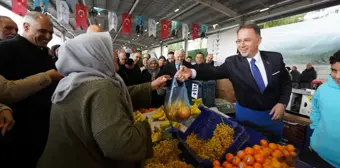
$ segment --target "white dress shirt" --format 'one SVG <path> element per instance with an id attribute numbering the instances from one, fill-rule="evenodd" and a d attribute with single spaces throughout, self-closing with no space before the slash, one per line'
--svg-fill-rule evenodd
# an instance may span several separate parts
<path id="1" fill-rule="evenodd" d="M 260 72 L 266 88 L 267 84 L 268 86 L 268 81 L 266 72 L 261 56 L 259 50 L 256 55 L 252 58 L 247 58 L 248 62 L 249 62 L 250 70 L 252 70 L 251 67 L 251 61 L 254 57 L 255 61 L 256 59 L 255 64 L 258 68 Z"/>

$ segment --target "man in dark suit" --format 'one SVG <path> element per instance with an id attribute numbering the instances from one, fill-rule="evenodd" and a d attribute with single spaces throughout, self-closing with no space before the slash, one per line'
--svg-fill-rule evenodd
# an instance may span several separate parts
<path id="1" fill-rule="evenodd" d="M 189 69 L 183 66 L 178 73 L 178 79 L 185 80 L 191 77 L 200 80 L 212 80 L 216 79 L 229 78 L 235 90 L 237 100 L 236 111 L 236 118 L 239 122 L 246 123 L 257 129 L 270 134 L 273 141 L 278 141 L 281 139 L 283 131 L 283 121 L 279 119 L 283 117 L 285 110 L 290 98 L 292 88 L 290 76 L 286 70 L 282 55 L 276 52 L 259 51 L 259 46 L 262 39 L 260 29 L 255 23 L 241 26 L 237 32 L 237 46 L 240 54 L 228 57 L 222 65 L 217 67 L 206 67 L 203 69 Z"/>
<path id="2" fill-rule="evenodd" d="M 167 75 L 171 76 L 169 77 L 174 77 L 176 73 L 182 65 L 189 68 L 193 68 L 193 66 L 191 64 L 184 60 L 184 52 L 181 50 L 176 50 L 174 54 L 175 61 L 170 63 L 165 64 L 161 71 L 160 72 L 158 76 Z M 167 86 L 171 86 L 171 81 L 168 81 Z"/>

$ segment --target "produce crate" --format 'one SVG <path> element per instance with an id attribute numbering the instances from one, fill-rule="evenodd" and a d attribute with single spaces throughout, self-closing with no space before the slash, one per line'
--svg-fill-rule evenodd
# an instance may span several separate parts
<path id="1" fill-rule="evenodd" d="M 224 154 L 220 159 L 220 161 L 222 161 L 227 153 L 231 153 L 235 154 L 248 140 L 249 139 L 249 135 L 245 130 L 245 128 L 240 125 L 236 122 L 224 117 L 224 116 L 220 115 L 209 109 L 205 109 L 204 107 L 200 106 L 201 113 L 193 122 L 188 128 L 183 135 L 185 137 L 179 137 L 184 139 L 183 140 L 182 142 L 189 152 L 190 153 L 196 158 L 198 165 L 197 167 L 211 167 L 212 163 L 211 161 L 198 158 L 196 155 L 189 147 L 184 141 L 186 140 L 186 137 L 192 133 L 196 134 L 198 139 L 205 140 L 210 139 L 212 136 L 217 124 L 224 123 L 230 126 L 234 129 L 235 134 L 234 136 L 234 140 L 230 147 L 226 150 Z"/>
<path id="2" fill-rule="evenodd" d="M 203 102 L 204 105 L 208 107 L 213 107 L 216 105 L 215 102 L 215 95 L 216 81 L 212 80 L 208 81 L 202 81 L 192 80 L 185 83 L 187 88 L 189 97 L 190 99 L 190 103 L 192 104 L 191 98 L 193 97 L 191 96 L 192 90 L 192 84 L 197 84 L 198 86 L 198 93 L 197 98 L 202 98 Z"/>
<path id="3" fill-rule="evenodd" d="M 244 127 L 246 131 L 249 135 L 249 139 L 248 140 L 242 148 L 249 147 L 251 147 L 256 144 L 260 144 L 260 141 L 263 139 L 269 141 L 266 136 L 265 136 L 261 133 L 254 130 L 248 127 Z"/>

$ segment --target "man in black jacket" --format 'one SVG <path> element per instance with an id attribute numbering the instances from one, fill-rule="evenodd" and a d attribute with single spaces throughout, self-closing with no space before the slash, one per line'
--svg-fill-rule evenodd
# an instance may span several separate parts
<path id="1" fill-rule="evenodd" d="M 292 82 L 293 88 L 298 88 L 299 84 L 300 76 L 300 72 L 298 71 L 296 66 L 292 66 L 292 71 L 290 73 L 292 77 Z"/>
<path id="2" fill-rule="evenodd" d="M 183 66 L 178 73 L 178 79 L 185 80 L 191 77 L 200 80 L 214 80 L 218 79 L 229 78 L 235 90 L 237 100 L 236 113 L 236 119 L 241 122 L 255 127 L 264 132 L 271 133 L 273 141 L 278 141 L 281 139 L 283 132 L 283 121 L 281 119 L 284 114 L 286 105 L 288 104 L 290 98 L 292 87 L 289 74 L 285 68 L 282 55 L 276 52 L 259 51 L 259 46 L 262 39 L 260 29 L 255 23 L 241 26 L 237 32 L 237 47 L 241 54 L 228 57 L 222 65 L 217 67 L 206 67 L 202 69 L 191 70 Z"/>
<path id="3" fill-rule="evenodd" d="M 10 18 L 6 16 L 0 16 L 0 41 L 3 40 L 10 39 L 17 35 L 18 29 L 17 24 Z"/>
<path id="4" fill-rule="evenodd" d="M 7 154 L 7 159 L 2 158 L 2 166 L 5 167 L 27 167 L 25 168 L 35 167 L 38 160 L 44 149 L 45 144 L 47 140 L 49 128 L 49 117 L 51 105 L 51 97 L 56 87 L 56 83 L 54 83 L 21 101 L 9 105 L 12 109 L 14 111 L 13 116 L 16 121 L 16 124 L 12 131 L 7 134 L 6 136 L 12 137 L 13 141 L 11 141 L 13 149 Z M 29 76 L 50 70 L 51 69 L 56 69 L 54 63 L 48 53 L 47 45 L 52 38 L 53 30 L 53 25 L 49 18 L 41 13 L 35 12 L 28 12 L 23 21 L 23 36 L 18 35 L 11 39 L 0 42 L 0 74 L 9 80 L 16 80 L 23 79 Z M 10 166 L 3 166 L 7 163 L 10 162 Z"/>
<path id="5" fill-rule="evenodd" d="M 306 66 L 306 68 L 302 73 L 300 77 L 300 87 L 303 88 L 311 88 L 312 84 L 311 83 L 313 80 L 317 78 L 317 73 L 314 68 L 312 64 L 310 63 L 309 62 Z"/>

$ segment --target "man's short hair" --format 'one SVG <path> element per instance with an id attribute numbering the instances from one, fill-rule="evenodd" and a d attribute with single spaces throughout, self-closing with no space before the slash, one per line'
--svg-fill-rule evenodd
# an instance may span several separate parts
<path id="1" fill-rule="evenodd" d="M 0 15 L 0 24 L 2 24 L 2 20 L 4 19 L 8 19 L 12 20 L 10 17 L 6 16 Z"/>
<path id="2" fill-rule="evenodd" d="M 25 15 L 23 19 L 23 23 L 34 23 L 39 19 L 42 17 L 49 17 L 43 14 L 44 13 L 34 11 L 30 11 L 29 13 L 28 11 L 26 15 Z M 53 25 L 52 21 L 49 19 L 51 25 Z"/>
<path id="3" fill-rule="evenodd" d="M 166 60 L 167 59 L 163 56 L 161 56 L 160 55 L 159 60 L 162 59 Z"/>
<path id="4" fill-rule="evenodd" d="M 340 62 L 340 50 L 338 51 L 334 54 L 334 55 L 330 57 L 329 62 L 330 60 L 330 64 L 335 64 L 336 62 Z"/>
<path id="5" fill-rule="evenodd" d="M 118 49 L 118 54 L 125 53 L 126 53 L 124 49 L 120 49 L 119 51 Z"/>
<path id="6" fill-rule="evenodd" d="M 198 52 L 197 54 L 196 52 L 196 55 L 201 54 L 204 58 L 204 54 L 202 52 Z"/>
<path id="7" fill-rule="evenodd" d="M 175 52 L 172 51 L 168 52 L 168 55 L 171 55 L 169 54 L 174 55 L 174 53 Z"/>
<path id="8" fill-rule="evenodd" d="M 188 56 L 186 57 L 192 59 L 192 57 L 190 56 Z"/>
<path id="9" fill-rule="evenodd" d="M 237 31 L 237 33 L 242 29 L 253 29 L 257 35 L 261 36 L 261 31 L 260 27 L 256 24 L 252 23 L 253 24 L 249 24 L 241 25 Z"/>

